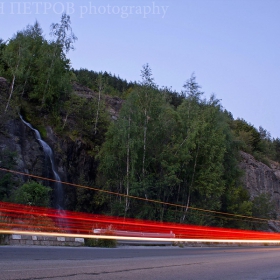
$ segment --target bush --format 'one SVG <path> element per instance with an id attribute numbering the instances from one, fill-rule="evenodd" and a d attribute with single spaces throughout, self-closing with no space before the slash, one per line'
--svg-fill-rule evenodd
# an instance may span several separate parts
<path id="1" fill-rule="evenodd" d="M 0 220 L 1 228 L 3 229 L 7 229 L 8 231 L 9 227 L 6 225 L 8 224 L 12 223 L 11 222 L 10 218 L 6 216 L 2 213 L 0 211 Z M 10 235 L 8 234 L 0 233 L 0 245 L 6 245 L 7 243 L 7 237 Z"/>
<path id="2" fill-rule="evenodd" d="M 85 238 L 85 246 L 90 247 L 99 247 L 112 248 L 116 248 L 117 245 L 117 241 L 114 239 L 101 239 Z"/>
<path id="3" fill-rule="evenodd" d="M 50 188 L 42 185 L 34 181 L 29 181 L 23 185 L 14 192 L 14 202 L 27 205 L 38 206 L 48 207 L 49 205 L 49 201 L 50 199 L 49 194 L 51 190 Z"/>
<path id="4" fill-rule="evenodd" d="M 10 235 L 7 234 L 0 234 L 0 245 L 8 245 L 7 241 L 7 237 Z"/>

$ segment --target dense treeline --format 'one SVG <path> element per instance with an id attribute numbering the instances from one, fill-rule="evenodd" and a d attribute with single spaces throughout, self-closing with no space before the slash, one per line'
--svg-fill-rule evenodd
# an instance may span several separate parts
<path id="1" fill-rule="evenodd" d="M 25 29 L 16 33 L 5 45 L 2 40 L 1 47 L 1 74 L 8 78 L 11 84 L 9 92 L 9 98 L 5 110 L 6 112 L 12 97 L 18 99 L 23 97 L 36 104 L 46 108 L 59 105 L 59 101 L 70 92 L 71 88 L 70 82 L 71 78 L 69 69 L 70 65 L 70 61 L 66 58 L 66 54 L 72 47 L 72 43 L 77 39 L 72 33 L 67 34 L 70 28 L 70 20 L 69 16 L 63 15 L 60 24 L 53 24 L 51 29 L 53 40 L 49 41 L 44 38 L 42 30 L 37 22 L 33 26 L 29 26 Z"/>
<path id="2" fill-rule="evenodd" d="M 99 76 L 102 76 L 104 83 L 103 93 L 106 94 L 113 96 L 119 96 L 117 97 L 125 98 L 133 86 L 135 86 L 136 82 L 132 83 L 122 79 L 118 76 L 112 75 L 111 73 L 103 72 L 90 71 L 86 69 L 81 69 L 79 70 L 73 70 L 73 71 L 76 76 L 78 82 L 83 85 L 86 86 L 95 91 L 98 91 L 98 85 L 96 82 Z"/>
<path id="3" fill-rule="evenodd" d="M 238 187 L 239 172 L 237 166 L 237 158 L 238 148 L 234 141 L 229 128 L 227 116 L 223 111 L 218 100 L 213 95 L 210 100 L 202 99 L 203 95 L 193 75 L 184 86 L 185 97 L 182 103 L 176 108 L 169 103 L 164 91 L 158 90 L 153 80 L 150 69 L 147 64 L 142 71 L 142 82 L 130 94 L 120 113 L 119 119 L 109 127 L 106 139 L 100 154 L 100 172 L 104 173 L 106 179 L 104 182 L 111 191 L 185 206 L 181 208 L 167 209 L 165 204 L 155 206 L 148 203 L 138 202 L 127 198 L 123 199 L 117 198 L 111 202 L 112 211 L 117 214 L 153 219 L 194 222 L 203 224 L 208 223 L 214 223 L 215 217 L 188 215 L 189 206 L 203 208 L 211 210 L 220 210 L 222 206 L 222 197 L 229 188 Z M 224 172 L 229 165 L 231 172 Z"/>
<path id="4" fill-rule="evenodd" d="M 74 139 L 78 137 L 89 144 L 91 156 L 95 158 L 99 165 L 96 182 L 89 182 L 81 175 L 74 183 L 100 187 L 121 195 L 92 195 L 89 190 L 76 190 L 74 200 L 68 204 L 71 210 L 108 213 L 116 215 L 166 221 L 250 228 L 255 226 L 245 221 L 230 219 L 216 215 L 214 211 L 219 211 L 242 215 L 269 218 L 273 214 L 269 206 L 269 197 L 260 197 L 251 202 L 240 181 L 242 173 L 238 166 L 240 149 L 253 155 L 268 165 L 270 160 L 280 161 L 280 139 L 271 138 L 270 133 L 261 127 L 257 129 L 242 119 L 233 119 L 231 113 L 225 110 L 215 95 L 206 100 L 194 74 L 186 81 L 180 93 L 168 88 L 159 88 L 154 81 L 149 65 L 144 65 L 141 74 L 141 82 L 128 82 L 110 73 L 90 71 L 86 69 L 75 70 L 70 68 L 70 62 L 65 54 L 72 49 L 76 38 L 71 29 L 69 16 L 63 14 L 60 23 L 51 25 L 52 40 L 46 40 L 38 23 L 18 32 L 7 42 L 0 40 L 0 75 L 8 80 L 10 86 L 7 98 L 1 97 L 1 118 L 10 112 L 20 112 L 38 128 L 42 127 L 40 132 L 44 135 L 44 126 L 51 124 L 59 136 Z M 10 200 L 45 205 L 49 203 L 50 190 L 34 182 L 27 183 L 12 190 L 12 176 L 3 174 L 0 180 L 0 200 Z M 110 123 L 103 95 L 117 96 L 125 100 L 117 120 Z M 90 101 L 84 97 L 74 93 L 71 85 L 74 81 L 92 89 L 96 94 Z M 1 150 L 1 167 L 12 168 L 15 164 L 15 154 Z M 42 195 L 38 198 L 31 193 L 35 188 Z M 201 208 L 213 211 L 205 213 L 194 209 Z M 263 211 L 258 206 L 260 201 L 264 202 Z M 161 203 L 151 203 L 156 200 Z"/>

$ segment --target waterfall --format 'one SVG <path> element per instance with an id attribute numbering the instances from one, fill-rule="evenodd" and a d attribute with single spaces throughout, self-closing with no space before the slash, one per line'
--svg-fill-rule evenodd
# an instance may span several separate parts
<path id="1" fill-rule="evenodd" d="M 46 158 L 50 160 L 53 177 L 55 180 L 54 184 L 55 200 L 55 208 L 59 210 L 63 210 L 63 188 L 61 183 L 61 179 L 57 172 L 57 170 L 54 158 L 52 149 L 51 148 L 42 138 L 39 132 L 39 131 L 32 127 L 32 125 L 24 120 L 20 114 L 20 117 L 23 123 L 27 126 L 33 131 L 34 131 L 36 139 L 40 144 L 43 149 Z"/>

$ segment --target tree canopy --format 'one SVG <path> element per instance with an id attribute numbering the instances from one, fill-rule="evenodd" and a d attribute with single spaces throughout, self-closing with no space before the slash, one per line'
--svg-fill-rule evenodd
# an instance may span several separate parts
<path id="1" fill-rule="evenodd" d="M 11 108 L 26 115 L 40 127 L 51 125 L 59 137 L 85 143 L 87 154 L 95 160 L 95 170 L 82 170 L 77 178 L 72 178 L 75 183 L 97 186 L 117 195 L 111 197 L 100 194 L 92 194 L 91 190 L 73 190 L 68 199 L 68 207 L 72 210 L 96 211 L 108 214 L 157 220 L 210 225 L 250 227 L 243 221 L 221 219 L 215 215 L 215 211 L 250 216 L 268 217 L 270 213 L 269 198 L 264 196 L 251 201 L 240 180 L 242 173 L 238 164 L 240 150 L 250 153 L 268 165 L 270 160 L 280 161 L 280 140 L 272 138 L 269 132 L 261 127 L 257 129 L 243 119 L 234 119 L 231 113 L 225 110 L 218 99 L 213 95 L 207 100 L 193 73 L 185 82 L 182 91 L 178 92 L 166 87 L 160 88 L 154 80 L 150 66 L 146 63 L 140 71 L 141 80 L 137 82 L 129 82 L 114 74 L 83 69 L 77 70 L 71 69 L 67 53 L 74 48 L 74 42 L 78 39 L 72 31 L 70 17 L 63 13 L 60 22 L 51 24 L 51 39 L 46 39 L 38 21 L 15 34 L 6 42 L 0 39 L 0 75 L 6 78 L 10 86 L 2 114 L 9 112 Z M 36 182 L 30 182 L 18 187 L 14 193 L 12 189 L 13 182 L 10 175 L 4 175 L 0 181 L 0 198 L 6 201 L 13 198 L 16 202 L 45 206 L 50 204 L 50 190 Z M 124 101 L 122 106 L 115 119 L 109 121 L 108 105 L 105 100 L 109 97 Z M 8 167 L 15 163 L 13 153 L 0 151 L 2 158 L 1 164 Z M 86 96 L 73 91 L 74 82 L 90 88 L 90 93 Z M 206 214 L 194 209 L 201 208 L 212 211 Z M 258 212 L 257 204 L 261 206 L 262 211 Z M 63 160 L 68 160 L 71 156 L 67 155 Z"/>

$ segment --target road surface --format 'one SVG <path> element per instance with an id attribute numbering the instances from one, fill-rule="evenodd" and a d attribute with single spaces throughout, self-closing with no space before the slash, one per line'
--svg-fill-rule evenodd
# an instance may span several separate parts
<path id="1" fill-rule="evenodd" d="M 280 279 L 280 247 L 272 247 L 268 246 L 258 247 L 187 247 L 183 248 L 175 247 L 129 247 L 110 249 L 94 248 L 46 247 L 28 247 L 0 246 L 0 280 L 7 280 L 28 279 L 45 280 L 49 279 L 54 280 L 58 279 L 73 280 L 100 279 L 104 280 L 109 279 L 157 280 L 188 279 L 198 280 L 205 279 L 209 280 L 254 279 L 270 280 Z"/>

